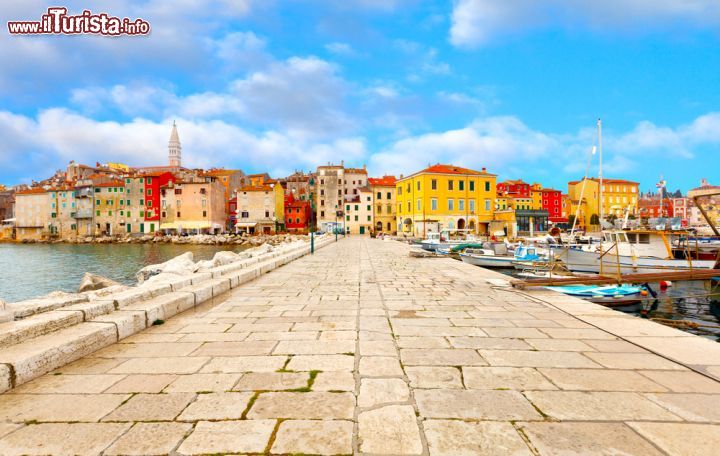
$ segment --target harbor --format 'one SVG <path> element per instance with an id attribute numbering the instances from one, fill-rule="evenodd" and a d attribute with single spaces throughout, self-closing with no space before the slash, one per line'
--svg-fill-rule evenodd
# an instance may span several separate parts
<path id="1" fill-rule="evenodd" d="M 506 275 L 446 258 L 413 258 L 408 244 L 350 235 L 207 302 L 0 395 L 0 453 L 11 455 L 40 451 L 51 454 L 88 452 L 110 454 L 208 454 L 234 452 L 281 454 L 498 454 L 588 454 L 598 448 L 617 454 L 711 454 L 720 443 L 720 345 L 706 339 L 544 289 L 514 290 Z"/>

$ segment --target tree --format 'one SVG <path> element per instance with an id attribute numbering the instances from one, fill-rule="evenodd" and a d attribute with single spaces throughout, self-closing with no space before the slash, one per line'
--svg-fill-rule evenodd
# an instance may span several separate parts
<path id="1" fill-rule="evenodd" d="M 576 219 L 575 215 L 569 215 L 568 218 L 568 224 L 571 228 L 575 223 L 575 219 Z"/>
<path id="2" fill-rule="evenodd" d="M 592 214 L 591 218 L 590 219 L 590 225 L 600 225 L 600 223 L 599 216 L 596 214 Z"/>

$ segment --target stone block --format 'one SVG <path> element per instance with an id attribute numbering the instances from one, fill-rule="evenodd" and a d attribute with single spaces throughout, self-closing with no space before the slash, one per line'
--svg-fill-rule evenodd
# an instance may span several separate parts
<path id="1" fill-rule="evenodd" d="M 11 364 L 15 372 L 15 385 L 21 384 L 96 351 L 117 341 L 117 333 L 114 325 L 105 323 L 86 322 L 32 339 L 20 344 L 5 349 L 0 352 L 0 363 Z"/>
<path id="2" fill-rule="evenodd" d="M 83 314 L 79 311 L 50 311 L 39 314 L 33 315 L 25 319 L 3 323 L 0 323 L 0 349 L 4 349 L 29 339 L 51 333 L 60 329 L 76 325 L 83 321 Z"/>
<path id="3" fill-rule="evenodd" d="M 116 326 L 118 341 L 126 338 L 141 331 L 147 327 L 147 320 L 145 312 L 141 311 L 123 310 L 94 318 L 92 321 L 107 323 L 111 323 Z"/>
<path id="4" fill-rule="evenodd" d="M 34 314 L 46 312 L 78 303 L 88 301 L 88 297 L 84 295 L 74 294 L 70 294 L 65 296 L 39 298 L 13 303 L 6 304 L 6 309 L 12 311 L 16 319 L 21 318 L 25 318 Z"/>
<path id="5" fill-rule="evenodd" d="M 230 280 L 226 278 L 220 279 L 214 279 L 212 282 L 213 286 L 212 287 L 212 293 L 213 297 L 219 296 L 223 294 L 230 290 Z"/>
<path id="6" fill-rule="evenodd" d="M 182 291 L 178 292 L 172 292 L 149 300 L 126 305 L 122 310 L 144 311 L 146 316 L 146 326 L 148 327 L 158 320 L 165 320 L 177 314 L 194 307 L 195 303 L 195 296 L 191 293 Z"/>

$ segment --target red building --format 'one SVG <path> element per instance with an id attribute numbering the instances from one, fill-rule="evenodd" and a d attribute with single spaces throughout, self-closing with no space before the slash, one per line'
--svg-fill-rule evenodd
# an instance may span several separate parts
<path id="1" fill-rule="evenodd" d="M 312 215 L 312 211 L 311 202 L 306 200 L 296 200 L 291 193 L 285 196 L 284 204 L 285 220 L 285 226 L 287 231 L 304 232 L 308 231 Z"/>
<path id="2" fill-rule="evenodd" d="M 563 196 L 561 191 L 549 188 L 540 189 L 542 201 L 542 209 L 547 211 L 549 215 L 548 218 L 551 223 L 568 223 L 568 218 L 563 216 Z"/>
<path id="3" fill-rule="evenodd" d="M 161 213 L 160 207 L 161 187 L 165 186 L 170 182 L 175 182 L 176 180 L 175 176 L 169 172 L 155 172 L 141 175 L 144 179 L 145 221 L 159 221 Z"/>
<path id="4" fill-rule="evenodd" d="M 673 200 L 668 198 L 661 198 L 658 196 L 650 196 L 646 197 L 643 197 L 638 200 L 638 208 L 641 218 L 672 217 L 674 213 L 673 204 Z"/>
<path id="5" fill-rule="evenodd" d="M 501 182 L 497 184 L 497 193 L 499 197 L 504 196 L 508 196 L 520 198 L 529 198 L 531 195 L 531 185 L 521 180 L 506 180 L 508 181 Z"/>

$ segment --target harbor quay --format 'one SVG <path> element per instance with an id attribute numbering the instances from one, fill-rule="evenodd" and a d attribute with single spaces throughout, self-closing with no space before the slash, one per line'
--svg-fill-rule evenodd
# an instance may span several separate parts
<path id="1" fill-rule="evenodd" d="M 179 455 L 210 454 L 563 455 L 623 454 L 632 455 L 711 455 L 720 447 L 720 345 L 712 341 L 552 291 L 540 289 L 514 290 L 504 275 L 447 258 L 413 258 L 406 243 L 350 235 L 225 292 L 200 305 L 0 394 L 0 455 L 30 454 Z"/>

